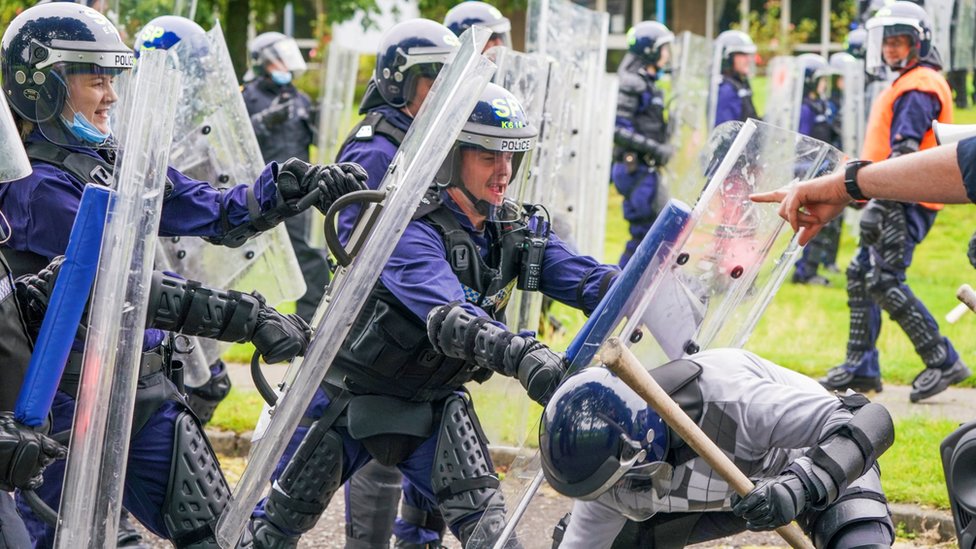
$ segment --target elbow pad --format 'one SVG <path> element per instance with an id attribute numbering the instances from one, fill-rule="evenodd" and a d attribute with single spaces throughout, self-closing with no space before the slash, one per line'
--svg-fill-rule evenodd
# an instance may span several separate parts
<path id="1" fill-rule="evenodd" d="M 802 479 L 810 495 L 811 505 L 814 509 L 822 509 L 836 500 L 849 484 L 866 473 L 875 464 L 878 457 L 894 443 L 894 427 L 890 414 L 884 406 L 876 403 L 869 403 L 856 411 L 850 421 L 831 433 L 789 468 Z"/>
<path id="2" fill-rule="evenodd" d="M 472 315 L 460 306 L 449 304 L 432 310 L 428 317 L 428 336 L 435 350 L 449 357 L 473 362 L 477 365 L 510 377 L 517 377 L 520 360 L 530 351 L 543 345 L 533 338 L 516 335 L 493 324 L 488 318 Z"/>
<path id="3" fill-rule="evenodd" d="M 152 277 L 146 326 L 179 333 L 230 342 L 248 341 L 252 338 L 263 303 L 259 297 L 230 290 L 220 290 L 207 287 L 198 282 L 190 281 L 155 271 Z"/>

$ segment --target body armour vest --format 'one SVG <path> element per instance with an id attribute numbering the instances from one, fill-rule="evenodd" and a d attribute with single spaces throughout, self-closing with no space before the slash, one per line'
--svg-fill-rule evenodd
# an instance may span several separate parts
<path id="1" fill-rule="evenodd" d="M 750 118 L 760 119 L 753 103 L 753 92 L 748 81 L 730 77 L 725 77 L 724 80 L 732 85 L 741 102 L 741 114 L 740 121 L 745 121 Z"/>
<path id="2" fill-rule="evenodd" d="M 896 79 L 891 86 L 880 93 L 872 105 L 865 133 L 865 138 L 861 154 L 861 158 L 875 162 L 887 159 L 891 154 L 891 127 L 894 116 L 894 106 L 898 98 L 910 91 L 920 91 L 936 96 L 942 107 L 937 120 L 942 124 L 953 123 L 953 101 L 950 88 L 946 80 L 938 71 L 926 66 L 919 65 L 908 70 Z M 924 135 L 918 150 L 929 149 L 937 145 L 933 130 L 929 128 Z M 920 203 L 931 210 L 941 210 L 944 205 L 935 203 Z"/>
<path id="3" fill-rule="evenodd" d="M 668 141 L 667 123 L 665 119 L 665 99 L 663 91 L 655 86 L 654 80 L 650 76 L 629 72 L 620 73 L 617 110 L 617 125 L 624 121 L 629 121 L 634 133 L 662 144 Z M 623 154 L 630 151 L 626 146 L 616 145 L 613 158 L 620 159 Z"/>
<path id="4" fill-rule="evenodd" d="M 470 380 L 485 381 L 492 373 L 466 360 L 449 358 L 434 351 L 427 336 L 426 319 L 420 319 L 378 280 L 341 347 L 326 379 L 329 383 L 345 388 L 356 394 L 382 394 L 415 401 L 433 401 L 446 397 Z M 463 228 L 450 210 L 442 205 L 435 190 L 426 196 L 414 219 L 434 227 L 443 239 L 447 260 L 463 287 L 466 301 L 482 309 L 495 320 L 504 322 L 504 310 L 518 277 L 520 262 L 520 248 L 525 235 L 524 222 L 486 222 L 491 247 L 486 258 L 482 257 L 467 231 Z"/>
<path id="5" fill-rule="evenodd" d="M 29 335 L 15 295 L 11 270 L 2 253 L 0 253 L 0 362 L 3 366 L 2 384 L 0 384 L 0 409 L 7 411 L 13 410 L 28 367 L 33 349 L 33 343 Z"/>

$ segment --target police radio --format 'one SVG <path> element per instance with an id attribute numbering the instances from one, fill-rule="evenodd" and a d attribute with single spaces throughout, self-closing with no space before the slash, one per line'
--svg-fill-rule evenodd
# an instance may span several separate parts
<path id="1" fill-rule="evenodd" d="M 537 210 L 533 208 L 527 223 L 525 237 L 521 245 L 519 274 L 517 281 L 517 289 L 525 291 L 538 291 L 541 279 L 543 261 L 550 232 L 550 222 L 546 211 L 547 218 L 533 214 Z"/>

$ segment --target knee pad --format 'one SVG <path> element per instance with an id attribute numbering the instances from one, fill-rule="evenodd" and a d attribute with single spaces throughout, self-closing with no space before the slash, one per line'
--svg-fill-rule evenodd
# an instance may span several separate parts
<path id="1" fill-rule="evenodd" d="M 162 512 L 165 525 L 170 538 L 176 547 L 197 549 L 217 547 L 213 529 L 216 521 L 229 500 L 230 490 L 211 446 L 196 418 L 188 411 L 182 411 L 176 419 L 174 433 L 174 447 L 167 490 Z"/>
<path id="2" fill-rule="evenodd" d="M 342 436 L 329 426 L 320 429 L 316 421 L 274 485 L 265 506 L 265 510 L 268 520 L 283 531 L 304 533 L 311 529 L 316 523 L 342 482 L 343 445 Z"/>
<path id="3" fill-rule="evenodd" d="M 940 450 L 945 476 L 959 547 L 963 549 L 973 549 L 976 545 L 976 521 L 973 520 L 976 515 L 976 420 L 963 425 L 948 436 L 940 445 Z"/>
<path id="4" fill-rule="evenodd" d="M 504 522 L 504 501 L 488 450 L 486 441 L 468 398 L 454 394 L 446 399 L 438 432 L 437 446 L 433 462 L 431 484 L 444 520 L 454 528 L 472 515 L 484 513 L 484 521 L 492 521 L 494 516 L 503 526 Z M 468 521 L 467 536 L 473 533 L 476 521 Z"/>
<path id="5" fill-rule="evenodd" d="M 870 521 L 879 523 L 887 533 L 887 540 L 878 540 L 878 543 L 890 545 L 894 540 L 894 529 L 885 497 L 881 492 L 852 486 L 845 494 L 822 511 L 806 520 L 800 520 L 801 524 L 813 540 L 816 547 L 820 548 L 837 546 L 835 538 L 842 530 L 851 525 Z"/>
<path id="6" fill-rule="evenodd" d="M 206 383 L 199 387 L 187 387 L 187 403 L 203 424 L 207 424 L 212 418 L 215 410 L 221 401 L 226 398 L 231 388 L 231 381 L 227 370 L 222 361 L 218 360 L 220 367 L 218 373 L 212 375 Z"/>

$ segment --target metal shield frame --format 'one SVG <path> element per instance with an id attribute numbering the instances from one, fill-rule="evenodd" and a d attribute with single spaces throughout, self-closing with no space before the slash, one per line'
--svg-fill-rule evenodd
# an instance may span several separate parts
<path id="1" fill-rule="evenodd" d="M 250 461 L 217 525 L 217 538 L 222 547 L 231 547 L 237 542 L 254 507 L 266 489 L 272 472 L 285 447 L 278 440 L 293 433 L 363 305 L 404 229 L 454 142 L 494 70 L 494 65 L 481 54 L 491 32 L 475 26 L 460 37 L 461 47 L 451 62 L 441 70 L 428 96 L 392 162 L 380 187 L 388 192 L 383 209 L 372 228 L 373 238 L 368 238 L 353 262 L 347 267 L 340 268 L 315 316 L 313 337 L 304 359 L 293 362 L 264 437 L 252 449 Z"/>
<path id="2" fill-rule="evenodd" d="M 56 531 L 56 546 L 60 548 L 104 547 L 115 543 L 122 497 L 136 389 L 141 356 L 151 274 L 166 177 L 167 163 L 180 76 L 167 67 L 166 53 L 149 52 L 140 58 L 131 90 L 140 101 L 131 111 L 115 172 L 117 176 L 117 195 L 108 212 L 99 268 L 91 301 L 91 310 L 61 506 L 61 518 Z"/>

